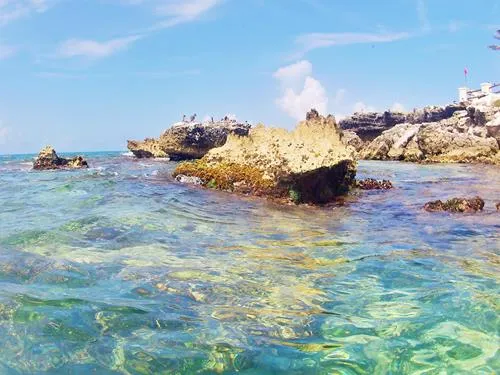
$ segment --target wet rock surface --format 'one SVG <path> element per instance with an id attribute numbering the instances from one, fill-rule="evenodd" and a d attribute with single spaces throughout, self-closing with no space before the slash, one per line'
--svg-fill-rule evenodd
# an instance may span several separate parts
<path id="1" fill-rule="evenodd" d="M 240 123 L 234 120 L 230 120 L 226 118 L 220 121 L 199 123 L 197 122 L 182 122 L 174 124 L 171 128 L 167 129 L 158 139 L 149 138 L 143 141 L 128 141 L 128 148 L 137 158 L 164 157 L 168 157 L 172 160 L 180 160 L 195 159 L 203 157 L 210 149 L 222 146 L 226 141 L 229 134 L 235 134 L 241 136 L 247 136 L 251 126 L 247 123 Z"/>
<path id="2" fill-rule="evenodd" d="M 473 198 L 453 198 L 448 200 L 444 202 L 440 200 L 429 202 L 425 204 L 424 209 L 429 212 L 439 212 L 466 213 L 471 213 L 483 210 L 485 202 L 482 198 L 477 196 Z"/>
<path id="3" fill-rule="evenodd" d="M 33 164 L 33 169 L 38 170 L 70 169 L 75 169 L 88 168 L 88 163 L 84 160 L 82 156 L 77 156 L 70 159 L 64 158 L 59 157 L 54 149 L 50 146 L 46 146 L 46 147 L 42 149 Z"/>
<path id="4" fill-rule="evenodd" d="M 391 181 L 387 180 L 381 180 L 381 181 L 370 178 L 366 178 L 368 179 L 361 180 L 357 180 L 356 183 L 356 187 L 357 187 L 363 190 L 388 190 L 393 188 L 393 185 Z"/>
<path id="5" fill-rule="evenodd" d="M 273 198 L 283 199 L 297 203 L 326 203 L 347 192 L 354 181 L 355 173 L 354 150 L 342 141 L 342 133 L 332 116 L 322 117 L 314 110 L 306 115 L 307 120 L 300 123 L 294 131 L 288 131 L 284 129 L 267 128 L 262 125 L 253 128 L 247 136 L 231 134 L 224 146 L 210 150 L 200 161 L 181 163 L 174 172 L 174 176 L 183 175 L 199 177 L 203 181 L 203 185 L 208 187 Z"/>

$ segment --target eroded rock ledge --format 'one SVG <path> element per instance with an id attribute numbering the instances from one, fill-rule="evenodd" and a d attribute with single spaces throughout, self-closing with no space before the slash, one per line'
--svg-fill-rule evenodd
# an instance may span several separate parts
<path id="1" fill-rule="evenodd" d="M 33 169 L 38 170 L 68 169 L 75 169 L 88 168 L 88 163 L 84 160 L 82 156 L 77 156 L 70 159 L 63 158 L 59 157 L 54 149 L 50 146 L 46 146 L 46 147 L 42 149 L 33 164 Z"/>
<path id="2" fill-rule="evenodd" d="M 147 138 L 143 141 L 128 141 L 128 148 L 137 158 L 149 158 L 153 157 L 160 158 L 168 157 L 172 160 L 180 160 L 195 159 L 203 157 L 210 149 L 222 146 L 226 141 L 229 134 L 234 134 L 242 136 L 248 134 L 251 125 L 245 123 L 241 123 L 226 118 L 220 121 L 199 123 L 197 122 L 182 122 L 174 124 L 171 128 L 167 129 L 158 139 L 151 138 Z"/>
<path id="3" fill-rule="evenodd" d="M 371 141 L 380 135 L 382 132 L 402 123 L 415 124 L 419 123 L 440 121 L 451 117 L 455 112 L 466 109 L 465 105 L 452 104 L 444 107 L 434 106 L 429 106 L 422 109 L 418 109 L 408 113 L 392 111 L 379 112 L 355 113 L 338 122 L 340 126 L 343 130 L 354 131 L 364 142 Z"/>
<path id="4" fill-rule="evenodd" d="M 307 120 L 300 123 L 293 132 L 284 129 L 270 128 L 259 125 L 251 130 L 247 137 L 231 133 L 222 147 L 212 149 L 199 161 L 180 163 L 174 173 L 174 177 L 181 176 L 198 177 L 203 186 L 240 193 L 261 196 L 299 203 L 321 204 L 330 202 L 338 196 L 346 193 L 353 184 L 356 171 L 352 148 L 345 145 L 342 140 L 342 133 L 332 116 L 324 117 L 319 115 L 314 109 L 306 115 Z"/>
<path id="5" fill-rule="evenodd" d="M 398 124 L 383 132 L 372 141 L 365 144 L 359 152 L 359 159 L 378 160 L 397 160 L 413 162 L 438 162 L 481 163 L 500 164 L 500 155 L 499 151 L 500 139 L 500 108 L 496 106 L 477 105 L 467 107 L 451 106 L 441 108 L 441 111 L 436 111 L 424 116 L 417 116 L 417 112 L 406 115 L 406 120 L 410 119 L 411 121 Z M 423 122 L 414 122 L 418 120 L 426 120 Z"/>

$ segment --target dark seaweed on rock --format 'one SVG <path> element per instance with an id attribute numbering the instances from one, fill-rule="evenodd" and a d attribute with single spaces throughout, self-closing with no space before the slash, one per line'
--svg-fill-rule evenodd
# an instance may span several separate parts
<path id="1" fill-rule="evenodd" d="M 436 212 L 443 211 L 457 213 L 471 213 L 483 210 L 485 204 L 483 199 L 477 196 L 473 198 L 454 198 L 450 199 L 445 202 L 438 200 L 426 203 L 424 209 L 429 212 Z"/>

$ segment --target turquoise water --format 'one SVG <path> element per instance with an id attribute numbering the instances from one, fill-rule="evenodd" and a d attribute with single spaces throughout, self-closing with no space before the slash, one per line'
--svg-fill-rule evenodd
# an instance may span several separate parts
<path id="1" fill-rule="evenodd" d="M 500 369 L 499 338 L 499 289 L 500 215 L 493 206 L 500 198 L 500 168 L 491 166 L 437 165 L 424 166 L 400 163 L 360 162 L 359 176 L 391 179 L 397 188 L 386 192 L 360 192 L 350 197 L 343 206 L 326 208 L 284 207 L 265 201 L 180 185 L 171 179 L 174 162 L 138 160 L 116 153 L 87 154 L 91 169 L 79 171 L 37 172 L 30 171 L 31 156 L 0 156 L 0 373 L 108 374 L 492 374 Z M 484 213 L 459 215 L 425 213 L 420 207 L 429 200 L 479 194 L 487 201 Z"/>

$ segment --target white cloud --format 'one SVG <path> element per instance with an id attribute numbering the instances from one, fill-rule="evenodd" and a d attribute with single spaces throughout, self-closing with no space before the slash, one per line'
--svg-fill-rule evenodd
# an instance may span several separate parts
<path id="1" fill-rule="evenodd" d="M 367 105 L 364 102 L 360 101 L 359 101 L 354 104 L 353 109 L 354 112 L 363 113 L 372 112 L 376 112 L 376 111 L 375 107 Z"/>
<path id="2" fill-rule="evenodd" d="M 312 75 L 312 65 L 308 60 L 303 60 L 298 62 L 278 69 L 272 76 L 279 81 L 281 85 L 284 89 L 289 88 L 297 90 L 302 88 L 306 77 Z"/>
<path id="3" fill-rule="evenodd" d="M 42 13 L 49 9 L 53 4 L 56 0 L 0 0 L 0 26 L 6 25 L 16 20 L 20 19 L 29 15 L 34 12 Z"/>
<path id="4" fill-rule="evenodd" d="M 311 76 L 312 72 L 312 64 L 308 61 L 304 60 L 278 69 L 273 75 L 281 84 L 283 92 L 281 97 L 276 100 L 277 106 L 290 116 L 299 121 L 304 119 L 306 114 L 310 109 L 314 108 L 321 113 L 326 114 L 328 105 L 328 98 L 325 89 L 321 83 Z M 291 87 L 296 85 L 300 88 Z"/>
<path id="5" fill-rule="evenodd" d="M 314 49 L 323 48 L 340 45 L 345 45 L 369 43 L 387 43 L 409 38 L 412 35 L 404 31 L 399 33 L 312 33 L 300 35 L 296 40 L 296 42 L 301 48 L 300 54 L 302 55 Z"/>
<path id="6" fill-rule="evenodd" d="M 194 21 L 200 18 L 204 14 L 219 5 L 226 0 L 149 0 L 126 0 L 125 3 L 131 5 L 153 4 L 153 9 L 155 14 L 164 19 L 143 31 L 144 32 L 151 32 L 175 26 L 180 24 Z"/>
<path id="7" fill-rule="evenodd" d="M 125 49 L 140 38 L 142 36 L 137 35 L 121 38 L 117 38 L 102 42 L 91 40 L 71 39 L 64 42 L 59 46 L 57 54 L 59 57 L 66 58 L 78 57 L 97 58 L 102 58 L 107 57 L 117 52 Z"/>
<path id="8" fill-rule="evenodd" d="M 396 112 L 406 112 L 406 108 L 400 103 L 399 102 L 396 102 L 392 105 L 391 110 L 391 111 Z"/>
<path id="9" fill-rule="evenodd" d="M 1 45 L 0 43 L 0 60 L 6 59 L 13 56 L 17 51 L 18 50 L 14 47 L 6 45 Z"/>
<path id="10" fill-rule="evenodd" d="M 347 90 L 342 88 L 337 90 L 334 100 L 335 105 L 341 105 L 345 97 L 346 91 Z"/>

